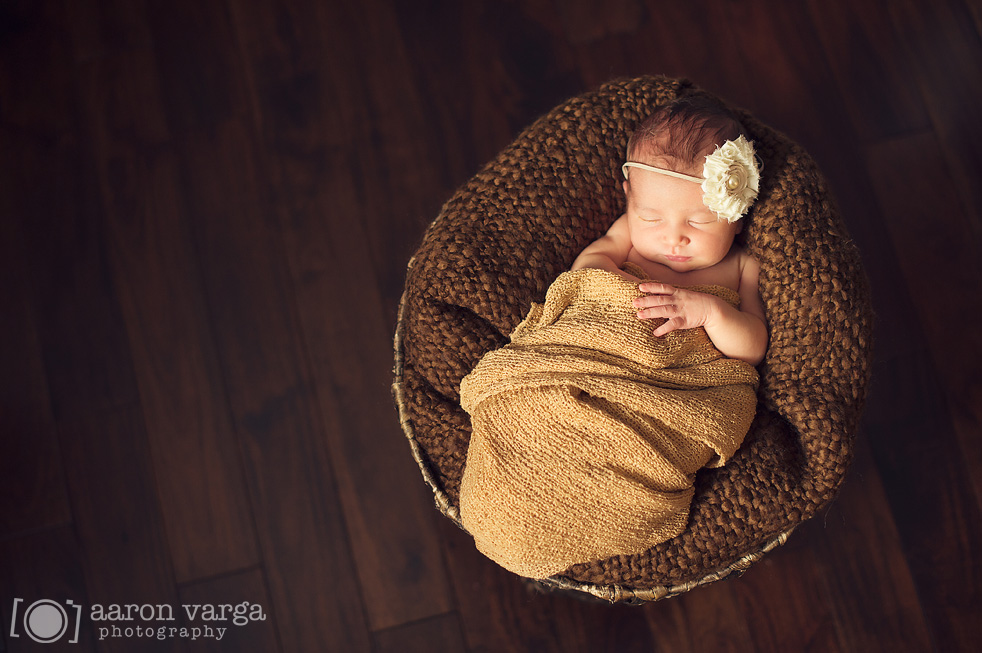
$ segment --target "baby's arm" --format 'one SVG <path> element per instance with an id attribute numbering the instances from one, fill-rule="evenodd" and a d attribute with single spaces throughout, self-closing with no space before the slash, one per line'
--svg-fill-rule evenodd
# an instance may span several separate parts
<path id="1" fill-rule="evenodd" d="M 615 221 L 606 234 L 586 247 L 574 261 L 570 270 L 576 270 L 586 268 L 596 268 L 611 271 L 638 281 L 621 270 L 621 266 L 626 262 L 631 250 L 631 242 L 629 229 L 626 216 L 622 216 Z"/>
<path id="2" fill-rule="evenodd" d="M 721 301 L 722 310 L 704 326 L 714 344 L 724 355 L 756 365 L 762 361 L 766 353 L 768 337 L 764 308 L 759 292 L 759 261 L 746 254 L 742 254 L 739 293 L 741 299 L 740 308 L 736 309 L 729 304 Z"/>
<path id="3" fill-rule="evenodd" d="M 741 271 L 739 292 L 742 306 L 738 310 L 720 298 L 703 293 L 676 288 L 667 284 L 651 282 L 641 283 L 640 290 L 650 295 L 635 300 L 635 306 L 640 308 L 638 317 L 644 319 L 667 318 L 666 322 L 653 331 L 658 338 L 676 329 L 685 329 L 703 326 L 714 345 L 719 351 L 728 357 L 745 361 L 755 365 L 761 362 L 766 352 L 768 337 L 764 312 L 758 289 L 759 262 L 745 254 L 741 256 Z"/>

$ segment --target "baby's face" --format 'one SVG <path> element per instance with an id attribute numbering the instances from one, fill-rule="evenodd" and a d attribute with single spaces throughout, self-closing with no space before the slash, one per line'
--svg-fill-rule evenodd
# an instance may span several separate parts
<path id="1" fill-rule="evenodd" d="M 720 219 L 704 205 L 700 184 L 633 167 L 624 185 L 627 201 L 627 214 L 633 248 L 646 259 L 666 266 L 676 272 L 687 272 L 707 268 L 719 263 L 728 253 L 740 228 L 739 223 L 729 223 Z"/>

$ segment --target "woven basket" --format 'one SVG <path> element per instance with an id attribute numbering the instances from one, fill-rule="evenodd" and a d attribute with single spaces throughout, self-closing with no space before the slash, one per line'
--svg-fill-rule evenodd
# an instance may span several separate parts
<path id="1" fill-rule="evenodd" d="M 689 521 L 684 533 L 641 554 L 609 558 L 576 565 L 538 584 L 545 589 L 574 590 L 614 602 L 641 602 L 664 598 L 745 570 L 835 497 L 852 456 L 854 433 L 865 398 L 870 369 L 872 314 L 867 279 L 823 178 L 813 161 L 798 145 L 735 107 L 764 165 L 760 193 L 740 237 L 746 249 L 761 262 L 760 288 L 769 323 L 769 350 L 762 364 L 757 415 L 740 450 L 725 467 L 698 473 Z M 550 283 L 570 265 L 581 249 L 604 233 L 624 207 L 618 176 L 630 132 L 657 106 L 682 95 L 706 93 L 685 80 L 647 77 L 612 82 L 560 105 L 538 120 L 454 194 L 428 229 L 409 266 L 395 340 L 395 394 L 401 421 L 417 462 L 441 512 L 459 525 L 459 490 L 470 434 L 469 416 L 459 406 L 459 382 L 488 351 L 504 345 L 533 302 L 541 302 Z"/>

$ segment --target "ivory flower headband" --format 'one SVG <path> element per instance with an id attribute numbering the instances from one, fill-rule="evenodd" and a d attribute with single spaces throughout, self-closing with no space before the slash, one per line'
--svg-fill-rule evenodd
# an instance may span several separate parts
<path id="1" fill-rule="evenodd" d="M 627 180 L 628 168 L 634 167 L 701 184 L 704 204 L 720 218 L 732 223 L 744 216 L 757 197 L 759 189 L 760 167 L 756 158 L 752 143 L 741 134 L 737 139 L 727 141 L 711 154 L 706 156 L 702 177 L 691 176 L 666 169 L 630 161 L 623 164 L 622 171 Z"/>

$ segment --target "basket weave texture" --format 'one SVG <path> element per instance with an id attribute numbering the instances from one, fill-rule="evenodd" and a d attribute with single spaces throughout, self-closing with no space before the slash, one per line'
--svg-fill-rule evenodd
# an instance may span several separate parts
<path id="1" fill-rule="evenodd" d="M 760 193 L 741 235 L 745 248 L 761 262 L 760 288 L 769 323 L 769 348 L 761 370 L 757 416 L 737 455 L 723 468 L 698 473 L 689 523 L 684 533 L 641 554 L 615 557 L 576 565 L 546 582 L 546 586 L 584 590 L 611 600 L 648 600 L 667 596 L 744 569 L 833 499 L 852 457 L 854 434 L 865 398 L 870 369 L 872 313 L 867 279 L 823 178 L 812 159 L 797 144 L 735 107 L 764 165 Z M 565 102 L 535 122 L 453 195 L 429 228 L 409 267 L 396 338 L 396 395 L 405 432 L 441 511 L 456 522 L 459 490 L 470 434 L 469 416 L 459 407 L 459 384 L 486 352 L 504 345 L 533 302 L 542 302 L 549 284 L 625 210 L 619 176 L 629 134 L 654 108 L 680 95 L 706 93 L 686 80 L 645 77 L 616 81 Z"/>

